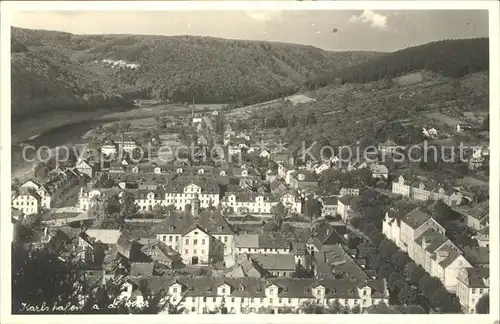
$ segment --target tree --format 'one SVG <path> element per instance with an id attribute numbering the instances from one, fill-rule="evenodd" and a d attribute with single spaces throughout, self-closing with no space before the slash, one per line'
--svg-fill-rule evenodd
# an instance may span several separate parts
<path id="1" fill-rule="evenodd" d="M 322 205 L 321 204 L 317 199 L 310 197 L 306 200 L 306 201 L 304 209 L 304 214 L 305 212 L 306 217 L 310 218 L 311 222 L 314 218 L 321 216 Z"/>
<path id="2" fill-rule="evenodd" d="M 476 313 L 479 314 L 489 314 L 490 312 L 490 300 L 488 292 L 487 294 L 482 295 L 479 299 L 476 304 Z"/>
<path id="3" fill-rule="evenodd" d="M 42 163 L 38 163 L 34 168 L 33 171 L 34 177 L 39 181 L 43 183 L 46 179 L 48 175 L 49 171 L 49 170 L 46 164 Z"/>
<path id="4" fill-rule="evenodd" d="M 133 218 L 138 212 L 138 207 L 136 203 L 135 204 L 135 199 L 132 193 L 125 191 L 124 190 L 122 197 L 121 196 L 120 209 L 120 215 L 124 218 Z"/>
<path id="5" fill-rule="evenodd" d="M 273 218 L 274 222 L 280 226 L 284 220 L 287 214 L 287 211 L 284 205 L 280 202 L 279 202 L 271 208 L 271 213 L 273 216 Z"/>
<path id="6" fill-rule="evenodd" d="M 436 278 L 426 274 L 420 280 L 418 284 L 419 286 L 419 290 L 426 296 L 430 296 L 435 292 L 441 288 L 442 286 L 441 282 Z"/>
<path id="7" fill-rule="evenodd" d="M 16 190 L 20 187 L 21 183 L 19 178 L 16 177 L 12 179 L 11 184 L 11 190 Z"/>
<path id="8" fill-rule="evenodd" d="M 402 288 L 398 294 L 397 298 L 402 304 L 407 305 L 414 305 L 417 301 L 418 292 L 414 289 L 408 285 L 407 284 L 402 287 Z"/>
<path id="9" fill-rule="evenodd" d="M 163 290 L 154 293 L 150 290 L 146 281 L 139 282 L 139 289 L 143 297 L 145 304 L 128 303 L 128 300 L 121 297 L 126 278 L 120 277 L 108 279 L 103 286 L 100 281 L 93 282 L 87 278 L 81 264 L 76 256 L 61 258 L 61 250 L 49 244 L 45 244 L 38 248 L 28 247 L 13 243 L 12 248 L 12 314 L 32 313 L 25 305 L 38 306 L 41 311 L 47 313 L 108 314 L 156 314 L 166 309 L 171 313 L 176 313 L 180 311 L 179 304 L 173 305 Z M 66 305 L 73 305 L 72 310 Z"/>

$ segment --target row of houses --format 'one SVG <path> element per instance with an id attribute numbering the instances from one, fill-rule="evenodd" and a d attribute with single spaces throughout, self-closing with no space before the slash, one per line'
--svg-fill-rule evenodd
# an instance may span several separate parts
<path id="1" fill-rule="evenodd" d="M 474 257 L 472 251 L 483 251 L 482 255 L 489 255 L 489 249 L 481 247 L 464 249 L 459 247 L 446 237 L 445 230 L 428 212 L 417 208 L 405 214 L 400 210 L 394 208 L 387 211 L 383 224 L 382 233 L 403 251 L 407 252 L 411 259 L 423 267 L 426 272 L 439 279 L 447 290 L 458 295 L 461 305 L 467 313 L 473 312 L 479 296 L 475 296 L 473 304 L 471 298 L 465 296 L 477 291 L 475 287 L 465 284 L 465 279 L 459 280 L 460 274 L 464 271 L 469 273 L 467 269 L 487 266 L 487 261 L 478 261 L 479 257 Z M 485 288 L 480 290 L 484 294 L 488 292 L 490 288 Z M 484 278 L 483 282 L 484 286 L 489 282 L 489 278 Z"/>
<path id="2" fill-rule="evenodd" d="M 63 170 L 59 169 L 55 169 L 49 174 L 49 178 L 42 184 L 34 180 L 28 180 L 22 184 L 21 184 L 19 188 L 11 193 L 11 207 L 21 212 L 26 215 L 35 214 L 39 213 L 43 208 L 48 210 L 52 207 L 54 199 L 62 192 L 63 192 L 75 185 L 82 179 L 82 175 L 76 170 L 72 168 L 68 168 Z"/>
<path id="3" fill-rule="evenodd" d="M 194 181 L 186 185 L 172 183 L 166 186 L 151 186 L 151 188 L 137 189 L 129 189 L 116 187 L 110 188 L 81 188 L 79 196 L 79 207 L 83 210 L 87 210 L 95 204 L 105 199 L 106 196 L 117 194 L 122 199 L 126 194 L 130 194 L 141 212 L 151 212 L 158 206 L 174 206 L 176 210 L 186 210 L 187 205 L 192 206 L 195 198 L 199 199 L 202 208 L 216 207 L 220 206 L 225 210 L 229 209 L 233 212 L 240 214 L 246 214 L 250 213 L 259 214 L 270 214 L 273 206 L 281 203 L 291 212 L 296 213 L 300 213 L 302 209 L 302 203 L 301 199 L 290 191 L 284 193 L 280 195 L 269 193 L 253 192 L 247 191 L 223 192 L 222 186 L 206 181 Z"/>
<path id="4" fill-rule="evenodd" d="M 400 175 L 392 184 L 392 193 L 420 201 L 437 200 L 441 200 L 449 206 L 453 206 L 460 205 L 464 197 L 460 191 L 452 187 L 440 185 L 437 181 L 428 179 L 424 177 L 418 176 L 413 179 L 404 175 Z"/>
<path id="5" fill-rule="evenodd" d="M 336 304 L 350 308 L 358 307 L 364 309 L 370 306 L 388 302 L 388 292 L 383 280 L 370 280 L 362 281 L 327 279 L 323 280 L 311 279 L 277 278 L 272 279 L 252 278 L 222 278 L 200 277 L 173 277 L 169 278 L 152 278 L 148 280 L 149 286 L 169 292 L 167 297 L 173 303 L 185 309 L 184 313 L 193 314 L 205 314 L 215 312 L 221 312 L 233 314 L 272 313 L 279 313 L 289 311 L 301 311 L 305 303 L 312 303 L 319 306 L 327 307 Z M 138 286 L 140 278 L 129 280 L 121 297 L 133 300 L 140 305 L 144 300 Z"/>

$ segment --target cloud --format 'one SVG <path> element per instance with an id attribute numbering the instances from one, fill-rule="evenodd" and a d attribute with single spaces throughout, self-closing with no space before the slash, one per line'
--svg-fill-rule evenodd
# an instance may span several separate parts
<path id="1" fill-rule="evenodd" d="M 354 23 L 358 23 L 358 22 L 362 23 L 369 24 L 373 27 L 381 29 L 386 29 L 387 27 L 387 20 L 388 20 L 387 16 L 385 16 L 379 13 L 375 13 L 374 11 L 370 10 L 365 10 L 358 16 L 355 15 L 350 17 L 349 22 Z"/>
<path id="2" fill-rule="evenodd" d="M 278 11 L 247 11 L 246 14 L 249 17 L 255 20 L 262 21 L 268 21 L 273 20 L 280 17 L 282 12 Z"/>

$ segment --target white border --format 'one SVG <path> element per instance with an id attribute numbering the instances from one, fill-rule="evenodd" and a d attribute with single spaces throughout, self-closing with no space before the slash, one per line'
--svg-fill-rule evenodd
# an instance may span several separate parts
<path id="1" fill-rule="evenodd" d="M 40 315 L 14 316 L 10 315 L 10 244 L 12 237 L 9 215 L 10 211 L 10 86 L 10 64 L 10 15 L 15 11 L 147 11 L 168 10 L 172 11 L 209 10 L 360 10 L 368 9 L 379 10 L 441 10 L 480 9 L 489 10 L 490 67 L 490 145 L 491 149 L 490 172 L 490 220 L 490 247 L 492 251 L 499 251 L 499 204 L 495 197 L 499 197 L 499 169 L 494 167 L 499 165 L 499 102 L 498 89 L 500 89 L 499 65 L 499 3 L 495 1 L 327 1 L 300 2 L 296 1 L 255 2 L 199 1 L 188 2 L 127 1 L 10 1 L 1 3 L 1 70 L 0 114 L 0 169 L 0 177 L 1 239 L 1 305 L 2 323 L 22 323 L 27 322 L 44 323 L 67 323 L 73 319 L 79 322 L 95 322 L 122 323 L 128 319 L 133 322 L 142 321 L 178 323 L 231 323 L 236 321 L 240 323 L 326 323 L 337 320 L 345 324 L 369 321 L 374 324 L 409 322 L 438 322 L 442 323 L 473 322 L 477 324 L 491 324 L 499 318 L 499 263 L 498 253 L 491 253 L 490 267 L 491 277 L 491 306 L 489 315 L 413 315 L 402 317 L 402 315 L 216 315 L 199 315 L 157 316 L 137 315 L 132 318 L 126 315 Z"/>

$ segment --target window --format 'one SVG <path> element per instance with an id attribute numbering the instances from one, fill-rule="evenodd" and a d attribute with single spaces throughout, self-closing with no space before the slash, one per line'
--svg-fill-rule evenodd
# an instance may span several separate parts
<path id="1" fill-rule="evenodd" d="M 289 298 L 288 301 L 288 303 L 291 303 L 292 302 L 292 298 Z"/>
<path id="2" fill-rule="evenodd" d="M 197 239 L 194 239 L 193 244 L 196 245 L 197 245 Z"/>
<path id="3" fill-rule="evenodd" d="M 195 248 L 193 251 L 193 254 L 197 254 L 197 250 Z"/>
<path id="4" fill-rule="evenodd" d="M 235 298 L 233 298 L 235 297 L 231 298 L 231 302 L 235 303 L 233 302 L 235 302 Z"/>
<path id="5" fill-rule="evenodd" d="M 273 298 L 269 298 L 271 299 L 269 300 L 271 305 L 273 302 Z"/>
<path id="6" fill-rule="evenodd" d="M 367 290 L 364 290 L 363 293 L 364 296 L 368 295 L 367 294 Z"/>
<path id="7" fill-rule="evenodd" d="M 472 294 L 475 294 L 476 293 L 476 289 L 474 287 L 472 290 Z"/>
<path id="8" fill-rule="evenodd" d="M 189 244 L 189 239 L 186 239 L 185 242 L 185 244 Z"/>
<path id="9" fill-rule="evenodd" d="M 179 236 L 176 236 L 175 239 L 176 242 L 180 241 L 179 240 Z"/>
<path id="10" fill-rule="evenodd" d="M 201 252 L 203 254 L 205 254 L 205 250 L 202 249 Z"/>
<path id="11" fill-rule="evenodd" d="M 282 299 L 280 297 L 278 302 L 281 304 L 282 303 Z"/>
<path id="12" fill-rule="evenodd" d="M 177 288 L 173 288 L 173 292 L 176 293 L 177 293 Z"/>
<path id="13" fill-rule="evenodd" d="M 270 294 L 274 294 L 274 289 L 270 289 Z"/>
<path id="14" fill-rule="evenodd" d="M 222 288 L 222 293 L 225 293 L 226 291 L 226 289 L 224 288 Z"/>
<path id="15" fill-rule="evenodd" d="M 202 239 L 201 244 L 204 245 L 205 243 L 205 239 Z"/>
<path id="16" fill-rule="evenodd" d="M 195 312 L 195 307 L 191 307 L 191 311 L 194 312 Z"/>
<path id="17" fill-rule="evenodd" d="M 196 297 L 192 297 L 192 301 L 195 302 L 196 301 Z"/>
<path id="18" fill-rule="evenodd" d="M 203 302 L 207 302 L 207 297 L 203 297 Z"/>
<path id="19" fill-rule="evenodd" d="M 169 236 L 169 242 L 172 242 L 173 241 L 173 237 L 171 236 Z"/>
<path id="20" fill-rule="evenodd" d="M 213 297 L 213 302 L 216 302 L 216 297 Z"/>
<path id="21" fill-rule="evenodd" d="M 185 250 L 185 254 L 188 254 L 188 250 L 186 248 Z"/>
<path id="22" fill-rule="evenodd" d="M 254 298 L 251 298 L 250 301 L 250 303 L 253 303 L 254 302 Z"/>
<path id="23" fill-rule="evenodd" d="M 227 243 L 228 242 L 228 238 L 226 237 L 224 237 L 224 243 Z"/>

